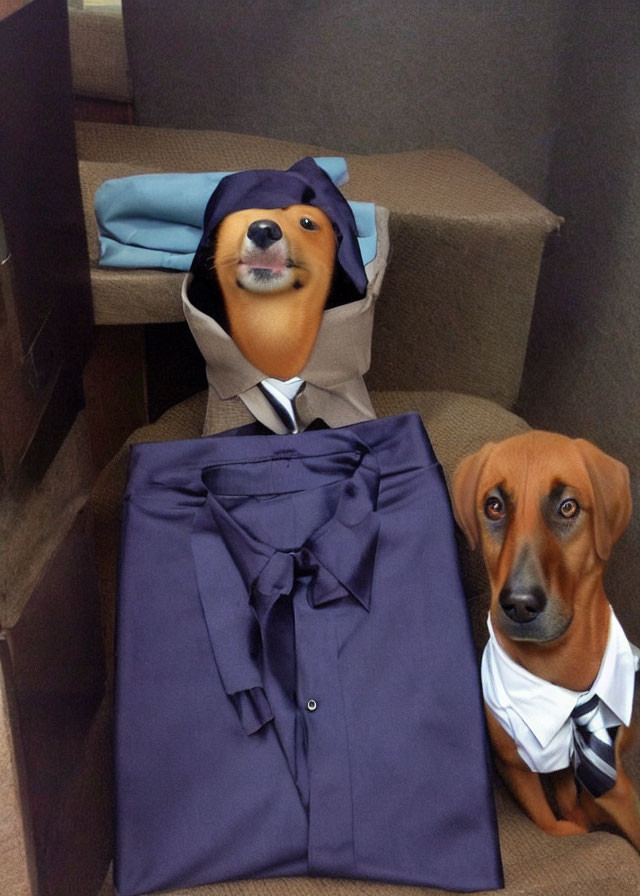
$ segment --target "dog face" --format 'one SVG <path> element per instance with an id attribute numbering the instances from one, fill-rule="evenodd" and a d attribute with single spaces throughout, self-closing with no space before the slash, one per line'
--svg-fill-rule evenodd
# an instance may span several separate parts
<path id="1" fill-rule="evenodd" d="M 455 516 L 472 548 L 481 545 L 492 592 L 490 615 L 494 630 L 515 641 L 543 644 L 560 639 L 583 604 L 592 598 L 601 579 L 604 565 L 613 545 L 627 525 L 632 508 L 627 468 L 589 443 L 546 432 L 534 431 L 495 444 L 490 443 L 461 462 L 454 476 L 452 491 Z"/>
<path id="2" fill-rule="evenodd" d="M 241 290 L 262 295 L 303 290 L 321 295 L 326 299 L 331 281 L 335 259 L 336 241 L 331 223 L 322 210 L 306 205 L 293 205 L 284 209 L 248 209 L 228 214 L 219 226 L 214 255 L 214 266 L 225 295 L 232 301 L 236 290 Z"/>
<path id="3" fill-rule="evenodd" d="M 217 229 L 213 259 L 213 265 L 222 294 L 231 336 L 245 356 L 267 375 L 287 379 L 300 373 L 310 354 L 316 339 L 331 286 L 336 256 L 336 238 L 331 222 L 322 210 L 308 205 L 292 205 L 282 209 L 250 209 L 233 212 L 224 218 Z"/>

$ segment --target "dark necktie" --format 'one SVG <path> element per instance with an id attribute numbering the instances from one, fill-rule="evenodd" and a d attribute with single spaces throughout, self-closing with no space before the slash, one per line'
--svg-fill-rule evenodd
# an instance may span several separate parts
<path id="1" fill-rule="evenodd" d="M 612 788 L 616 780 L 615 757 L 613 743 L 616 729 L 606 729 L 597 718 L 600 701 L 596 694 L 588 699 L 578 702 L 571 714 L 573 726 L 574 745 L 573 765 L 576 778 L 591 795 L 597 798 Z"/>
<path id="2" fill-rule="evenodd" d="M 308 802 L 308 783 L 304 726 L 301 722 L 298 689 L 299 673 L 295 646 L 306 638 L 300 627 L 302 616 L 321 604 L 347 596 L 348 591 L 328 570 L 319 563 L 307 548 L 293 552 L 276 551 L 263 569 L 254 586 L 253 599 L 262 633 L 263 651 L 262 662 L 264 679 L 273 713 L 276 730 L 304 804 Z M 318 618 L 315 647 L 321 657 L 323 640 L 321 622 Z M 314 700 L 310 700 L 305 707 L 307 711 L 315 711 Z"/>

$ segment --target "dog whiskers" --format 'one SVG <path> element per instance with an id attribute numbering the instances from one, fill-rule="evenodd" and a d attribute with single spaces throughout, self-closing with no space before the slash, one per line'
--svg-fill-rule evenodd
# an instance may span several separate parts
<path id="1" fill-rule="evenodd" d="M 222 269 L 226 267 L 232 267 L 242 262 L 241 261 L 236 254 L 233 256 L 219 257 L 216 264 L 215 258 L 212 258 L 212 263 L 211 270 L 214 271 L 218 269 Z"/>

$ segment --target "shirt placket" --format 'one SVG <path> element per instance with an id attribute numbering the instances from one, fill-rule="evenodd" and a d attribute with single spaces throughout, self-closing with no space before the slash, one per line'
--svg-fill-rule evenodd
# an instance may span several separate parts
<path id="1" fill-rule="evenodd" d="M 305 765 L 307 774 L 309 830 L 308 857 L 310 873 L 340 876 L 355 874 L 352 791 L 348 735 L 338 661 L 338 642 L 335 616 L 330 606 L 314 608 L 309 598 L 313 588 L 313 578 L 306 575 L 299 578 L 294 595 L 294 619 L 297 680 L 296 685 L 297 713 L 300 733 L 298 745 L 307 762 L 298 762 L 298 775 Z"/>

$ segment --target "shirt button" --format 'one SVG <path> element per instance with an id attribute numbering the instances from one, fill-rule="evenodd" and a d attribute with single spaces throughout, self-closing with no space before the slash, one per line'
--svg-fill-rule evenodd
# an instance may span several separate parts
<path id="1" fill-rule="evenodd" d="M 309 699 L 306 705 L 306 707 L 308 711 L 313 712 L 317 709 L 317 702 L 313 699 Z"/>

